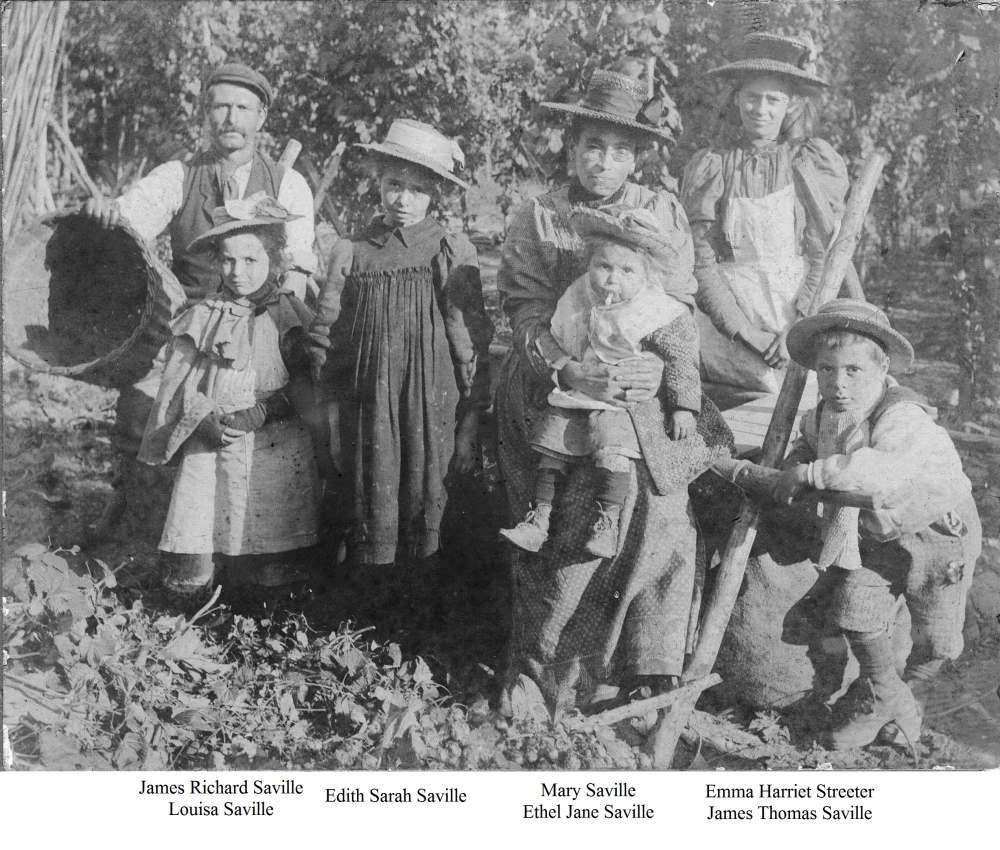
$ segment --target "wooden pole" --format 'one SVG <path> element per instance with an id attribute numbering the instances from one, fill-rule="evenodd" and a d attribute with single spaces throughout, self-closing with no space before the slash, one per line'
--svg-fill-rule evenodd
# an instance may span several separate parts
<path id="1" fill-rule="evenodd" d="M 758 465 L 746 460 L 727 459 L 717 463 L 712 467 L 712 471 L 739 487 L 748 495 L 760 500 L 770 500 L 774 488 L 782 474 L 779 470 Z M 882 504 L 871 496 L 836 490 L 811 490 L 802 494 L 795 500 L 796 504 L 801 503 L 822 503 L 870 510 L 881 510 Z"/>
<path id="2" fill-rule="evenodd" d="M 327 167 L 328 180 L 321 174 L 316 166 L 308 156 L 303 156 L 302 163 L 306 171 L 306 175 L 315 188 L 317 193 L 313 200 L 320 198 L 317 213 L 320 205 L 329 218 L 339 237 L 343 237 L 347 232 L 347 226 L 340 220 L 332 199 L 325 192 L 340 166 L 340 158 L 335 154 Z M 323 188 L 323 195 L 319 194 L 319 188 Z"/>
<path id="3" fill-rule="evenodd" d="M 49 117 L 49 126 L 62 143 L 65 150 L 68 162 L 76 174 L 81 183 L 94 198 L 102 198 L 102 192 L 90 177 L 84 163 L 71 138 L 65 134 L 61 124 L 54 119 Z"/>
<path id="4" fill-rule="evenodd" d="M 698 643 L 682 674 L 682 684 L 707 676 L 713 667 L 740 588 L 757 531 L 759 510 L 751 500 L 744 499 L 719 566 L 716 582 L 707 604 L 700 628 Z M 848 200 L 839 234 L 827 254 L 822 275 L 809 309 L 810 316 L 837 294 L 860 237 L 865 216 L 885 163 L 885 158 L 876 152 L 867 160 Z M 762 448 L 761 466 L 777 468 L 783 460 L 808 373 L 807 369 L 794 362 L 790 362 Z M 677 742 L 698 696 L 679 701 L 664 712 L 650 737 L 655 765 L 669 769 Z"/>
<path id="5" fill-rule="evenodd" d="M 802 200 L 809 216 L 816 227 L 819 237 L 828 249 L 834 233 L 836 224 L 833 220 L 827 205 L 823 202 L 817 188 L 819 183 L 819 176 L 814 166 L 807 160 L 800 158 L 791 166 L 798 195 Z M 846 268 L 845 285 L 851 298 L 866 300 L 854 263 L 850 262 Z"/>
<path id="6" fill-rule="evenodd" d="M 294 139 L 289 139 L 282 153 L 277 162 L 278 165 L 286 169 L 290 169 L 294 164 L 301 151 L 302 147 L 301 143 Z"/>

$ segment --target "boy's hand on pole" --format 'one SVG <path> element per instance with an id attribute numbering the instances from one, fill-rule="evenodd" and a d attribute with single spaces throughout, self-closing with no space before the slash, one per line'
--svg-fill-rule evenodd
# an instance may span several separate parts
<path id="1" fill-rule="evenodd" d="M 798 464 L 782 473 L 776 482 L 772 494 L 775 501 L 784 505 L 790 505 L 795 498 L 810 487 L 808 476 L 808 464 Z"/>

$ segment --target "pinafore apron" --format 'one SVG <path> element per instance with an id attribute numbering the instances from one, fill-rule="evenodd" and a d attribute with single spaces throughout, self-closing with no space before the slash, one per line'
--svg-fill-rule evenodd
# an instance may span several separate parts
<path id="1" fill-rule="evenodd" d="M 719 264 L 720 270 L 744 313 L 755 327 L 771 333 L 786 331 L 795 318 L 795 300 L 806 278 L 807 266 L 797 247 L 794 213 L 795 203 L 794 185 L 789 185 L 762 198 L 732 197 L 727 198 L 724 231 L 733 251 L 734 261 Z M 785 371 L 769 367 L 762 357 L 737 340 L 730 340 L 720 334 L 708 316 L 699 311 L 698 316 L 703 377 L 705 381 L 761 393 L 778 393 Z"/>

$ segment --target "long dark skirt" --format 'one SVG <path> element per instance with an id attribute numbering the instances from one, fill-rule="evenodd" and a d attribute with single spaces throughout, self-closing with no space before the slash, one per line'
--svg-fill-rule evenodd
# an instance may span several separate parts
<path id="1" fill-rule="evenodd" d="M 599 684 L 619 681 L 626 675 L 681 675 L 696 573 L 697 531 L 686 488 L 664 496 L 657 495 L 643 460 L 631 462 L 629 493 L 621 518 L 618 555 L 612 559 L 592 558 L 581 549 L 597 516 L 593 467 L 575 466 L 554 508 L 549 540 L 538 554 L 511 551 L 513 619 L 507 685 L 513 684 L 522 673 L 534 680 L 549 703 L 558 706 L 586 702 Z M 538 457 L 527 440 L 544 409 L 534 406 L 529 393 L 530 383 L 513 351 L 503 363 L 496 398 L 499 464 L 513 518 L 523 516 L 531 499 Z"/>

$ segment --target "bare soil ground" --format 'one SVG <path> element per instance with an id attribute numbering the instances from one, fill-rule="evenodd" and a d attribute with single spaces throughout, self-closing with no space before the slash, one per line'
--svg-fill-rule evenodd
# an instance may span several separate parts
<path id="1" fill-rule="evenodd" d="M 294 601 L 319 631 L 350 619 L 360 627 L 372 625 L 380 641 L 397 641 L 406 657 L 424 656 L 439 683 L 460 699 L 490 692 L 503 665 L 507 617 L 507 578 L 495 542 L 503 507 L 487 444 L 485 471 L 456 483 L 459 493 L 451 520 L 451 553 L 436 580 L 403 595 L 392 589 L 360 589 L 321 576 L 311 593 Z M 95 521 L 111 493 L 112 457 L 109 438 L 116 393 L 76 381 L 30 372 L 5 356 L 3 372 L 3 476 L 5 495 L 4 544 L 7 554 L 24 543 L 36 542 L 66 548 L 82 545 L 81 557 L 100 557 L 113 568 L 125 563 L 141 587 L 155 574 L 155 540 L 121 539 L 98 550 L 84 547 L 87 526 Z M 759 768 L 831 765 L 843 767 L 912 767 L 915 754 L 921 766 L 1000 767 L 1000 632 L 997 625 L 1000 597 L 1000 459 L 985 450 L 961 450 L 982 516 L 986 543 L 970 598 L 965 655 L 945 669 L 931 691 L 923 737 L 914 754 L 898 747 L 872 747 L 860 754 L 830 754 L 804 741 L 751 760 L 708 753 L 698 754 L 696 766 Z M 891 275 L 870 287 L 869 299 L 890 305 L 893 322 L 913 340 L 919 357 L 915 370 L 905 381 L 941 406 L 947 421 L 947 401 L 958 377 L 952 304 L 936 279 L 940 269 L 931 262 L 890 263 Z M 496 251 L 485 251 L 482 255 L 488 305 L 499 319 L 495 287 Z M 260 614 L 269 612 L 239 599 L 226 600 L 237 610 Z M 753 719 L 736 714 L 733 718 L 747 725 Z"/>

